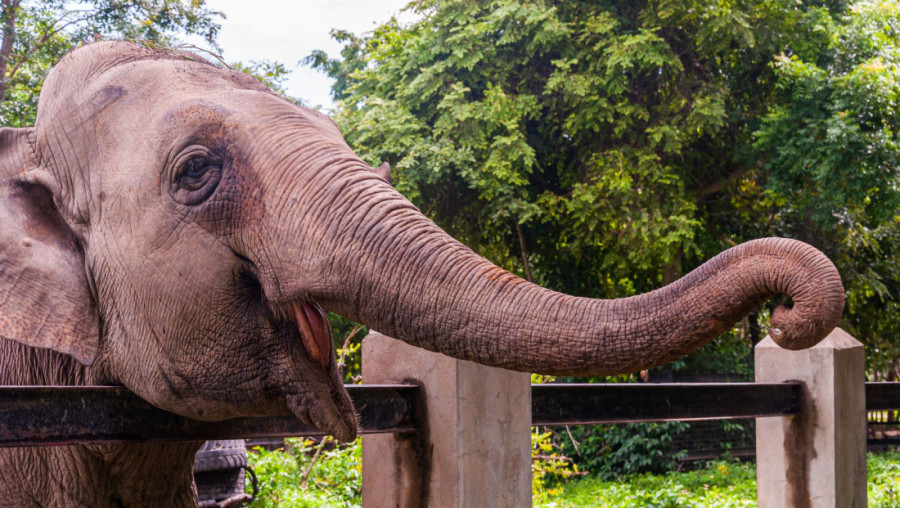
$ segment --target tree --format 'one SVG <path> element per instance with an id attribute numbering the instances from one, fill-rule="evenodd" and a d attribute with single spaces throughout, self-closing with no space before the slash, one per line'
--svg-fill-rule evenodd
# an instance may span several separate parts
<path id="1" fill-rule="evenodd" d="M 219 26 L 215 19 L 223 14 L 206 8 L 204 0 L 86 0 L 76 2 L 62 0 L 2 0 L 0 15 L 3 35 L 0 50 L 0 124 L 14 126 L 33 125 L 37 100 L 46 71 L 65 54 L 80 43 L 92 41 L 97 38 L 128 38 L 163 44 L 171 43 L 175 34 L 188 34 L 201 35 L 214 49 Z"/>
<path id="2" fill-rule="evenodd" d="M 394 19 L 364 36 L 334 32 L 344 46 L 340 59 L 316 52 L 306 62 L 336 78 L 337 118 L 350 144 L 371 163 L 391 162 L 397 187 L 443 227 L 497 263 L 552 288 L 593 297 L 623 296 L 660 286 L 727 247 L 757 237 L 777 234 L 798 237 L 821 248 L 837 262 L 848 288 L 848 313 L 844 325 L 854 334 L 900 344 L 895 326 L 870 317 L 897 306 L 898 198 L 896 105 L 898 52 L 898 8 L 891 2 L 748 0 L 724 3 L 708 0 L 647 2 L 625 1 L 515 1 L 415 0 L 409 6 L 420 19 L 404 27 Z"/>
<path id="3" fill-rule="evenodd" d="M 835 20 L 822 11 L 810 13 L 808 28 L 822 35 L 819 46 L 799 47 L 776 55 L 772 66 L 777 76 L 773 105 L 768 109 L 756 134 L 753 148 L 767 157 L 762 163 L 767 188 L 779 202 L 779 212 L 772 222 L 773 230 L 791 236 L 815 238 L 828 247 L 843 276 L 848 296 L 844 326 L 867 341 L 871 369 L 900 379 L 900 197 L 900 6 L 895 2 L 877 0 L 854 3 L 843 16 Z"/>

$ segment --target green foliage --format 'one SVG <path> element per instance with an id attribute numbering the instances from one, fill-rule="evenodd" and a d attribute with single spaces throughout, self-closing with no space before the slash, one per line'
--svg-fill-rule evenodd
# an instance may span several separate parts
<path id="1" fill-rule="evenodd" d="M 259 447 L 248 455 L 248 461 L 258 477 L 259 495 L 250 508 L 276 507 L 297 508 L 343 506 L 359 506 L 361 502 L 361 439 L 349 445 L 337 445 L 327 440 L 324 446 L 303 438 L 291 438 L 286 440 L 286 448 L 269 452 Z M 560 491 L 560 485 L 568 479 L 582 474 L 569 458 L 561 455 L 551 440 L 551 432 L 540 433 L 533 432 L 531 436 L 532 446 L 533 499 L 540 500 L 557 495 Z M 251 492 L 252 488 L 248 483 L 247 492 Z"/>
<path id="2" fill-rule="evenodd" d="M 756 506 L 756 473 L 754 464 L 724 460 L 712 461 L 700 470 L 655 475 L 647 473 L 628 475 L 606 480 L 594 475 L 572 479 L 579 471 L 562 460 L 541 461 L 540 455 L 557 455 L 545 434 L 532 434 L 532 443 L 535 457 L 534 496 L 535 506 L 546 508 L 583 507 L 628 508 L 635 507 L 697 508 L 704 507 L 735 508 Z M 348 446 L 337 446 L 327 451 L 323 448 L 314 461 L 319 446 L 309 440 L 289 439 L 286 450 L 266 451 L 258 448 L 247 456 L 259 479 L 260 495 L 251 507 L 292 507 L 361 506 L 361 452 L 360 439 Z M 900 451 L 868 455 L 868 505 L 877 508 L 899 508 L 900 501 Z"/>
<path id="3" fill-rule="evenodd" d="M 687 454 L 686 450 L 673 449 L 673 443 L 690 429 L 690 424 L 683 422 L 664 422 L 660 423 L 640 423 L 570 427 L 564 432 L 557 432 L 553 439 L 563 454 L 571 458 L 580 469 L 600 478 L 610 479 L 625 475 L 647 472 L 660 473 L 678 468 L 678 460 Z M 648 375 L 665 377 L 670 374 L 678 375 L 685 374 L 696 375 L 727 374 L 733 377 L 732 381 L 745 381 L 753 379 L 752 349 L 745 338 L 749 333 L 744 323 L 707 345 L 686 357 L 650 371 Z M 739 440 L 745 430 L 739 424 L 722 420 L 723 432 Z M 638 382 L 637 376 L 633 374 L 607 378 L 603 382 Z M 532 375 L 532 382 L 552 382 L 555 378 L 545 380 L 543 376 Z M 729 442 L 724 442 L 720 445 L 725 452 L 733 445 Z"/>
<path id="4" fill-rule="evenodd" d="M 878 454 L 869 454 L 867 458 L 867 473 L 868 481 L 867 496 L 868 506 L 872 508 L 900 508 L 900 449 Z"/>
<path id="5" fill-rule="evenodd" d="M 330 59 L 323 50 L 315 50 L 301 61 L 300 63 L 322 70 L 336 81 L 332 86 L 332 99 L 337 100 L 344 96 L 350 83 L 350 75 L 355 72 L 363 70 L 365 64 L 362 55 L 362 39 L 347 31 L 343 30 L 332 29 L 330 35 L 336 41 L 344 44 L 341 53 L 343 60 Z"/>
<path id="6" fill-rule="evenodd" d="M 34 124 L 38 97 L 47 71 L 62 57 L 80 44 L 103 38 L 129 38 L 164 44 L 172 44 L 177 35 L 188 34 L 199 35 L 214 48 L 219 26 L 215 19 L 223 15 L 207 8 L 204 0 L 83 0 L 74 2 L 63 0 L 12 0 L 3 4 L 0 17 L 5 47 L 8 40 L 9 53 L 0 54 L 0 126 L 26 126 Z"/>
<path id="7" fill-rule="evenodd" d="M 336 314 L 329 313 L 329 321 L 332 333 L 332 343 L 346 384 L 362 384 L 362 356 L 361 352 L 362 340 L 370 332 L 368 328 Z"/>
<path id="8" fill-rule="evenodd" d="M 296 98 L 288 97 L 284 85 L 289 76 L 290 72 L 284 64 L 280 62 L 268 60 L 254 60 L 247 63 L 236 63 L 231 65 L 231 68 L 242 71 L 255 77 L 263 84 L 271 90 L 301 106 L 305 105 L 303 101 Z"/>
<path id="9" fill-rule="evenodd" d="M 89 40 L 97 35 L 119 38 L 156 41 L 169 41 L 173 35 L 180 33 L 198 35 L 214 46 L 220 26 L 214 19 L 224 15 L 220 12 L 211 10 L 205 6 L 205 0 L 80 0 L 73 2 L 66 0 L 42 0 L 36 3 L 41 4 L 43 10 L 52 10 L 63 17 L 66 30 L 74 36 L 76 40 Z"/>
<path id="10" fill-rule="evenodd" d="M 596 507 L 612 508 L 651 507 L 682 508 L 731 508 L 756 507 L 756 469 L 753 463 L 740 463 L 729 460 L 711 461 L 702 469 L 685 472 L 671 472 L 664 475 L 640 474 L 614 480 L 603 480 L 593 475 L 572 481 L 562 487 L 559 492 L 534 505 L 539 508 Z M 900 451 L 868 455 L 868 506 L 880 508 L 900 508 Z"/>
<path id="11" fill-rule="evenodd" d="M 900 353 L 900 322 L 893 318 L 900 308 L 900 204 L 898 122 L 900 7 L 888 0 L 790 2 L 779 0 L 724 2 L 709 0 L 646 2 L 414 0 L 409 6 L 420 18 L 407 26 L 393 20 L 362 36 L 334 31 L 344 48 L 338 60 L 316 51 L 305 62 L 337 79 L 333 94 L 340 101 L 337 119 L 352 147 L 369 163 L 391 162 L 396 187 L 445 229 L 499 265 L 524 275 L 526 259 L 536 283 L 572 294 L 596 297 L 628 296 L 660 286 L 731 245 L 766 235 L 798 237 L 824 250 L 838 265 L 848 290 L 847 314 L 842 325 L 869 345 L 871 370 L 880 370 Z"/>
<path id="12" fill-rule="evenodd" d="M 583 474 L 571 459 L 561 454 L 558 448 L 552 441 L 553 432 L 541 432 L 532 427 L 531 439 L 532 447 L 532 491 L 533 499 L 536 503 L 560 492 L 560 484 L 573 477 Z"/>
<path id="13" fill-rule="evenodd" d="M 900 309 L 900 205 L 900 67 L 900 6 L 894 1 L 874 0 L 853 3 L 848 13 L 835 20 L 820 9 L 809 11 L 809 29 L 822 35 L 821 48 L 803 48 L 777 55 L 772 65 L 776 75 L 775 103 L 768 111 L 755 135 L 754 147 L 769 156 L 762 166 L 767 170 L 769 191 L 784 198 L 783 211 L 773 220 L 772 228 L 786 235 L 815 237 L 833 255 L 848 289 L 846 328 L 860 338 L 869 339 L 870 369 L 883 372 L 886 363 L 900 355 L 900 322 L 896 318 Z"/>
<path id="14" fill-rule="evenodd" d="M 756 506 L 756 490 L 755 467 L 751 464 L 746 464 L 729 461 L 714 461 L 701 470 L 679 473 L 669 473 L 662 475 L 640 474 L 617 480 L 604 480 L 594 476 L 570 482 L 556 498 L 534 506 L 548 508 L 581 507 L 629 508 L 637 506 L 659 508 L 694 508 L 709 507 L 732 508 Z"/>
<path id="15" fill-rule="evenodd" d="M 681 246 L 688 239 L 692 205 L 677 198 L 678 181 L 668 176 L 663 163 L 655 150 L 605 146 L 627 137 L 630 125 L 645 125 L 649 106 L 626 104 L 633 82 L 617 76 L 634 72 L 633 80 L 655 73 L 658 66 L 681 68 L 676 58 L 652 31 L 610 38 L 618 23 L 610 18 L 580 20 L 582 5 L 548 7 L 539 2 L 497 2 L 485 4 L 417 2 L 412 6 L 425 14 L 424 21 L 406 29 L 393 22 L 378 28 L 370 39 L 355 38 L 341 63 L 311 55 L 312 64 L 350 83 L 334 91 L 345 100 L 339 118 L 352 145 L 373 161 L 390 160 L 398 173 L 396 185 L 442 225 L 506 267 L 522 271 L 516 225 L 522 225 L 531 251 L 526 254 L 539 269 L 535 274 L 541 282 L 584 295 L 595 285 L 600 292 L 616 292 L 615 278 L 582 277 L 564 284 L 539 261 L 562 255 L 567 263 L 578 264 L 585 254 L 599 254 L 605 266 L 621 266 L 620 258 L 631 258 L 639 269 L 672 260 L 674 254 L 620 248 L 615 256 L 608 252 L 610 235 L 625 236 L 624 241 L 647 241 Z M 588 109 L 584 92 L 596 86 L 609 86 L 611 96 Z M 586 53 L 575 50 L 572 38 L 585 42 Z M 695 124 L 706 127 L 706 122 L 695 116 Z M 667 150 L 677 150 L 671 138 Z M 597 206 L 599 200 L 612 206 Z"/>
<path id="16" fill-rule="evenodd" d="M 705 345 L 688 356 L 666 365 L 650 370 L 651 375 L 664 375 L 671 372 L 676 376 L 681 375 L 728 375 L 731 381 L 752 381 L 754 376 L 753 357 L 753 349 L 748 338 L 751 334 L 746 320 L 718 338 L 715 342 Z M 768 314 L 762 317 L 768 322 Z M 672 379 L 678 381 L 677 377 Z"/>
<path id="17" fill-rule="evenodd" d="M 248 455 L 248 462 L 254 469 L 258 478 L 259 493 L 257 499 L 249 506 L 253 508 L 275 507 L 282 508 L 344 507 L 361 506 L 361 445 L 359 440 L 350 445 L 338 445 L 327 438 L 323 445 L 301 438 L 288 438 L 285 450 L 268 451 L 258 448 Z M 252 490 L 248 484 L 248 494 Z"/>
<path id="18" fill-rule="evenodd" d="M 675 469 L 678 459 L 687 455 L 684 450 L 672 451 L 672 442 L 675 437 L 689 428 L 689 424 L 684 422 L 662 422 L 660 423 L 636 423 L 590 426 L 579 426 L 569 428 L 567 433 L 558 433 L 556 439 L 562 452 L 574 459 L 581 469 L 596 477 L 607 479 L 645 472 L 659 473 Z"/>

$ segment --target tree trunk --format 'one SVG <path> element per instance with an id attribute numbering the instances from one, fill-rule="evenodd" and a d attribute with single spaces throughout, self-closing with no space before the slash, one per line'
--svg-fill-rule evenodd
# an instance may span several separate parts
<path id="1" fill-rule="evenodd" d="M 16 35 L 16 25 L 17 13 L 21 0 L 3 0 L 2 5 L 5 22 L 3 28 L 3 38 L 0 44 L 0 101 L 4 100 L 8 85 L 7 74 L 12 50 Z"/>
<path id="2" fill-rule="evenodd" d="M 521 255 L 523 263 L 526 276 L 526 280 L 529 282 L 533 282 L 530 266 L 528 261 L 525 241 L 523 231 L 520 223 L 516 220 L 516 228 L 519 242 L 520 246 Z"/>

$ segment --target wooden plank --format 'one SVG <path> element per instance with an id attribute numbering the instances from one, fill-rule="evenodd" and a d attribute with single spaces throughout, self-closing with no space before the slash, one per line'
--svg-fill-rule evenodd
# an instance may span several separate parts
<path id="1" fill-rule="evenodd" d="M 681 420 L 729 419 L 797 414 L 801 385 L 797 383 L 772 384 L 754 383 L 692 383 L 638 384 L 556 384 L 532 385 L 532 424 L 543 426 Z"/>
<path id="2" fill-rule="evenodd" d="M 39 445 L 53 445 L 124 442 L 200 440 L 323 435 L 320 431 L 291 415 L 263 418 L 241 418 L 216 422 L 206 422 L 188 419 L 154 407 L 122 387 L 38 387 L 0 386 L 0 447 Z M 403 385 L 347 385 L 348 390 L 360 417 L 362 433 L 391 433 L 415 431 L 413 421 L 415 386 Z"/>

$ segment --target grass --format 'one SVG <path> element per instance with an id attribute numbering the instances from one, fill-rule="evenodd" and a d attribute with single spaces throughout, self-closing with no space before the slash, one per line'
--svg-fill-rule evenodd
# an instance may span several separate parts
<path id="1" fill-rule="evenodd" d="M 534 497 L 535 506 L 541 508 L 595 507 L 600 508 L 712 508 L 756 507 L 756 473 L 754 464 L 723 460 L 708 463 L 703 469 L 687 472 L 673 472 L 661 475 L 634 475 L 610 481 L 587 476 L 556 485 L 544 478 Z M 286 450 L 268 451 L 258 449 L 248 457 L 259 478 L 260 493 L 252 508 L 274 507 L 297 508 L 361 506 L 361 465 L 359 441 L 348 447 L 320 446 L 308 440 L 290 439 Z M 868 507 L 873 508 L 900 508 L 900 451 L 868 455 Z"/>
<path id="2" fill-rule="evenodd" d="M 557 495 L 548 497 L 544 502 L 534 504 L 541 508 L 586 507 L 620 507 L 689 508 L 712 507 L 731 508 L 756 506 L 756 492 L 755 467 L 751 464 L 744 464 L 731 461 L 710 462 L 704 469 L 688 472 L 673 472 L 662 475 L 643 474 L 610 481 L 605 481 L 591 476 L 568 482 Z"/>
<path id="3" fill-rule="evenodd" d="M 895 451 L 878 454 L 869 454 L 867 461 L 868 493 L 868 508 L 900 508 L 900 449 Z"/>
<path id="4" fill-rule="evenodd" d="M 725 461 L 710 462 L 704 469 L 687 472 L 673 472 L 662 475 L 636 475 L 612 481 L 604 481 L 590 476 L 568 482 L 556 494 L 534 504 L 540 508 L 567 508 L 571 507 L 624 508 L 636 507 L 655 508 L 731 508 L 756 506 L 756 472 L 754 464 Z M 868 507 L 873 508 L 900 508 L 900 450 L 878 454 L 868 454 Z"/>

